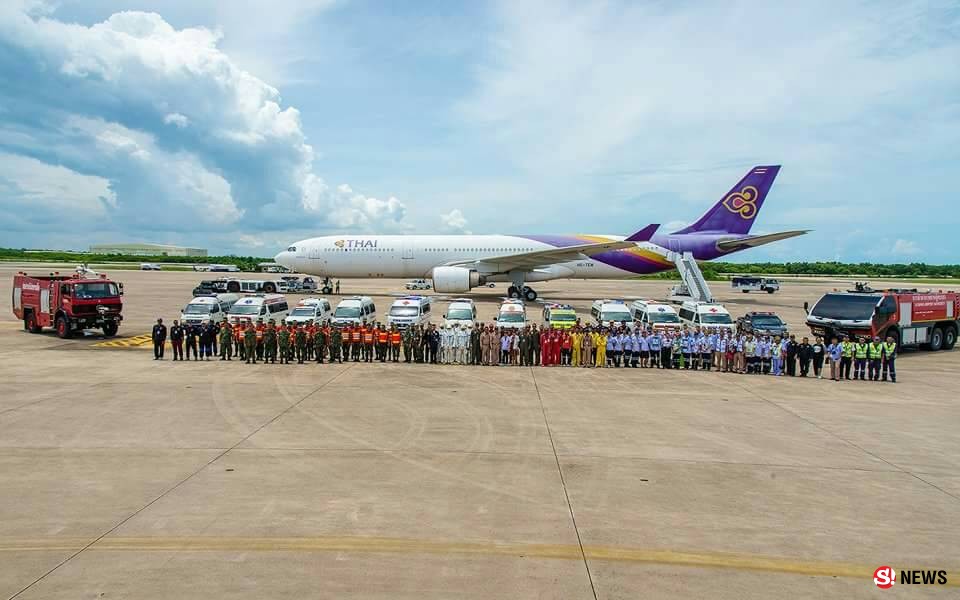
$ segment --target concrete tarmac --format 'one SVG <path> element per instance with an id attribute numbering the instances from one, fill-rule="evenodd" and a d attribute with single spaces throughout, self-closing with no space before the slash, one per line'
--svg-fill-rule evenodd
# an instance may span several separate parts
<path id="1" fill-rule="evenodd" d="M 0 365 L 0 597 L 31 599 L 124 598 L 599 598 L 674 598 L 873 597 L 880 592 L 871 580 L 876 567 L 948 570 L 948 586 L 894 586 L 884 597 L 956 598 L 960 584 L 960 415 L 955 384 L 960 352 L 904 352 L 898 363 L 901 383 L 887 384 L 653 370 L 433 366 L 400 364 L 278 365 L 153 361 L 149 345 L 138 342 L 157 316 L 175 319 L 202 273 L 117 271 L 126 288 L 125 319 L 115 346 L 95 334 L 71 340 L 25 333 L 9 309 L 13 265 L 0 268 Z M 750 310 L 775 310 L 804 335 L 802 305 L 846 281 L 788 281 L 777 295 L 734 293 L 721 282 L 712 286 L 734 315 Z M 542 298 L 572 303 L 587 322 L 593 298 L 663 297 L 671 281 L 557 281 L 537 285 Z M 403 281 L 342 281 L 344 293 L 374 295 L 382 316 Z M 480 319 L 490 321 L 504 289 L 478 290 Z M 539 307 L 530 307 L 527 316 L 539 322 Z"/>

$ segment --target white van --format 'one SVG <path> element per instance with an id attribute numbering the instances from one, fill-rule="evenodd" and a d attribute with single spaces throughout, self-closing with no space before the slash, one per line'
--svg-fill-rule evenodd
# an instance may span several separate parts
<path id="1" fill-rule="evenodd" d="M 320 325 L 332 318 L 333 313 L 330 302 L 325 298 L 310 298 L 302 300 L 292 309 L 284 320 L 287 325 L 300 323 L 305 325 L 312 324 Z"/>
<path id="2" fill-rule="evenodd" d="M 367 296 L 355 296 L 345 298 L 339 302 L 334 312 L 332 321 L 334 325 L 340 326 L 351 325 L 358 325 L 364 323 L 372 323 L 376 321 L 376 308 L 373 299 Z"/>
<path id="3" fill-rule="evenodd" d="M 469 328 L 473 328 L 475 324 L 477 314 L 475 304 L 471 299 L 459 298 L 451 301 L 444 316 L 444 326 L 452 326 L 458 328 L 465 326 Z"/>
<path id="4" fill-rule="evenodd" d="M 679 330 L 682 326 L 680 318 L 673 306 L 661 302 L 645 300 L 636 300 L 630 306 L 630 312 L 636 325 L 644 329 L 659 331 L 666 330 Z"/>
<path id="5" fill-rule="evenodd" d="M 679 311 L 679 316 L 682 323 L 692 327 L 727 330 L 731 333 L 736 333 L 736 326 L 730 314 L 722 304 L 694 301 L 684 301 Z"/>
<path id="6" fill-rule="evenodd" d="M 245 296 L 236 301 L 230 309 L 228 315 L 228 319 L 232 325 L 240 324 L 246 322 L 255 322 L 262 318 L 265 323 L 272 319 L 279 323 L 283 322 L 289 311 L 288 303 L 285 296 L 278 294 L 256 294 Z"/>
<path id="7" fill-rule="evenodd" d="M 432 298 L 425 296 L 405 296 L 394 301 L 387 314 L 386 320 L 388 326 L 396 325 L 401 330 L 413 325 L 426 324 L 430 322 L 431 318 Z"/>
<path id="8" fill-rule="evenodd" d="M 627 306 L 623 300 L 602 299 L 594 301 L 591 308 L 591 315 L 597 325 L 604 327 L 614 327 L 623 326 L 632 329 L 634 320 Z"/>
<path id="9" fill-rule="evenodd" d="M 207 321 L 219 321 L 226 317 L 230 309 L 238 300 L 239 296 L 235 294 L 213 294 L 194 297 L 183 309 L 179 319 L 184 323 L 197 324 Z"/>
<path id="10" fill-rule="evenodd" d="M 496 326 L 499 328 L 523 329 L 527 324 L 525 311 L 525 307 L 522 301 L 517 299 L 508 299 L 503 301 L 499 309 L 496 319 Z"/>

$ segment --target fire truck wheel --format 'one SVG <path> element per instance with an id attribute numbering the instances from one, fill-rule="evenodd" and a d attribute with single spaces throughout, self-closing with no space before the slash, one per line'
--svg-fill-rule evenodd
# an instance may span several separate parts
<path id="1" fill-rule="evenodd" d="M 56 318 L 55 326 L 58 337 L 65 339 L 70 338 L 72 333 L 68 322 L 66 318 L 62 316 Z"/>
<path id="2" fill-rule="evenodd" d="M 948 350 L 952 350 L 956 344 L 957 338 L 957 330 L 952 327 L 946 328 L 944 336 L 943 349 Z"/>
<path id="3" fill-rule="evenodd" d="M 35 315 L 32 312 L 27 314 L 24 321 L 24 329 L 31 333 L 38 333 L 42 330 L 37 324 Z"/>
<path id="4" fill-rule="evenodd" d="M 104 336 L 109 337 L 115 336 L 118 330 L 118 326 L 117 323 L 107 323 L 103 325 L 103 330 Z"/>
<path id="5" fill-rule="evenodd" d="M 943 331 L 940 327 L 936 327 L 933 331 L 930 339 L 929 348 L 932 351 L 936 351 L 940 350 L 943 346 L 944 340 L 944 335 Z"/>

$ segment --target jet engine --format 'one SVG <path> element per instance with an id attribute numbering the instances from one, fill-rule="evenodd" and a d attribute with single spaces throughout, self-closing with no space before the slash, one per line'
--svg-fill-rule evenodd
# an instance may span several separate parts
<path id="1" fill-rule="evenodd" d="M 462 267 L 435 267 L 432 272 L 432 278 L 434 290 L 441 293 L 461 293 L 466 292 L 484 283 L 483 278 L 477 271 Z"/>

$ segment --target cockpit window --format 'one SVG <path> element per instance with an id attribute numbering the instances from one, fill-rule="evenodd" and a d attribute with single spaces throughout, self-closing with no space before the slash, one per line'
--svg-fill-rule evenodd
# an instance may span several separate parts
<path id="1" fill-rule="evenodd" d="M 297 249 L 296 246 L 291 246 L 287 248 L 288 253 L 289 252 L 296 252 Z"/>

